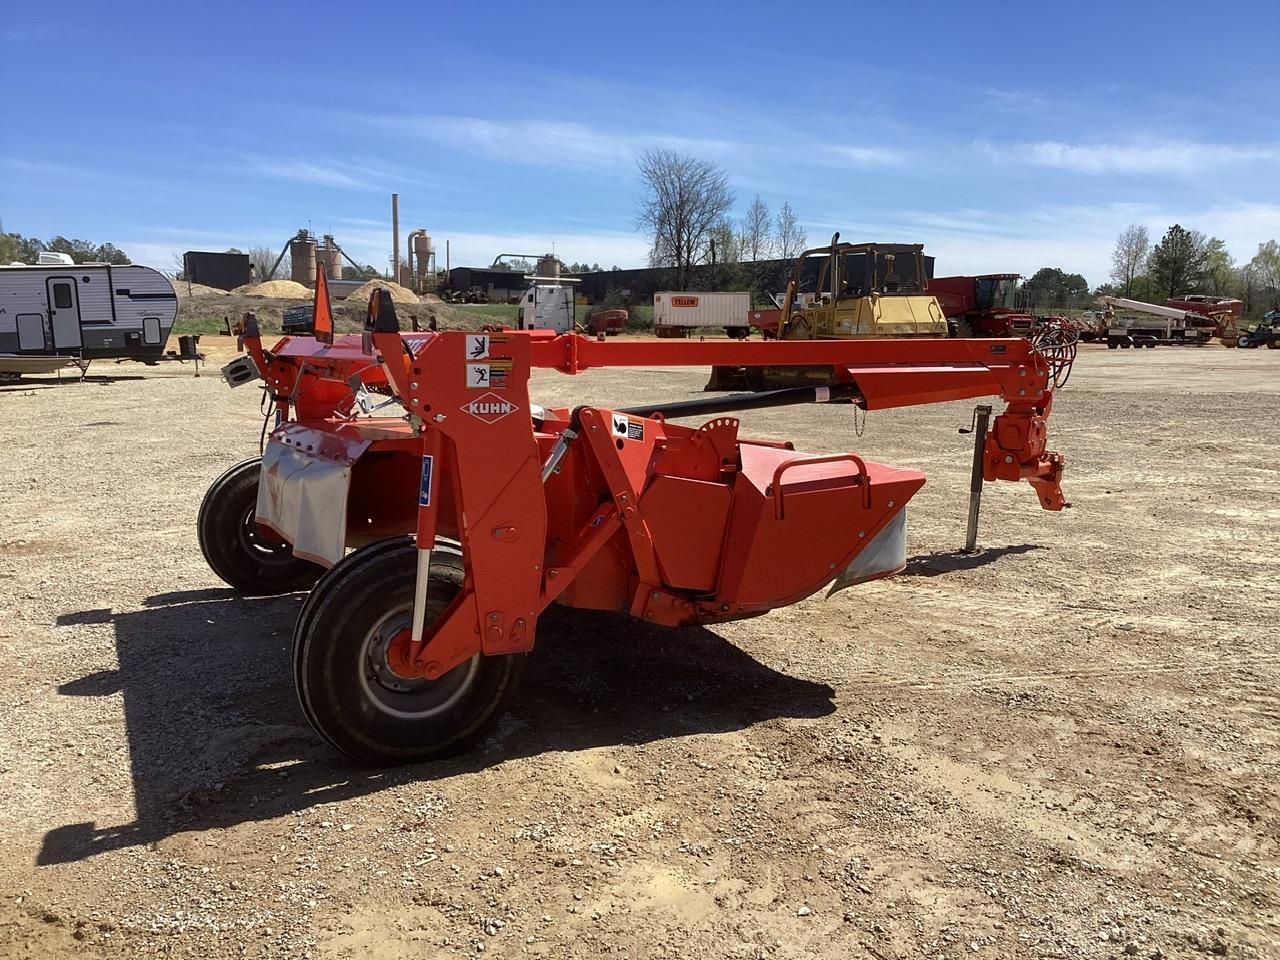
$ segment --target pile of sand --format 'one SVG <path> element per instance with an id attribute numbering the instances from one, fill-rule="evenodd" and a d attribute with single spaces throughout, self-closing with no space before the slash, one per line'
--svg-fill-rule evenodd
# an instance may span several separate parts
<path id="1" fill-rule="evenodd" d="M 172 280 L 171 283 L 178 297 L 183 298 L 190 297 L 227 296 L 231 292 L 222 289 L 196 283 L 192 283 L 182 280 Z"/>
<path id="2" fill-rule="evenodd" d="M 313 299 L 313 291 L 301 284 L 291 280 L 273 280 L 256 284 L 250 284 L 235 288 L 234 293 L 242 295 L 278 299 L 305 300 Z"/>
<path id="3" fill-rule="evenodd" d="M 413 304 L 418 304 L 420 301 L 417 295 L 410 290 L 388 280 L 380 279 L 373 279 L 363 284 L 347 295 L 346 300 L 356 302 L 367 302 L 372 291 L 378 288 L 384 288 L 388 290 L 394 303 Z"/>

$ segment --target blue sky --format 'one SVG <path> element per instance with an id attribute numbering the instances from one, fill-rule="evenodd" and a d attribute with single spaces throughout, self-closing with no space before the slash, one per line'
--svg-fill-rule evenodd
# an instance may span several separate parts
<path id="1" fill-rule="evenodd" d="M 174 251 L 280 244 L 301 225 L 331 232 L 356 259 L 385 267 L 390 258 L 390 192 L 400 192 L 402 234 L 419 225 L 452 245 L 453 265 L 487 263 L 499 252 L 537 252 L 553 246 L 563 259 L 641 266 L 648 244 L 634 229 L 637 154 L 667 146 L 718 162 L 730 173 L 741 213 L 757 191 L 773 209 L 789 199 L 815 244 L 839 229 L 845 239 L 924 242 L 940 274 L 1064 267 L 1102 282 L 1115 236 L 1129 222 L 1147 223 L 1155 237 L 1174 221 L 1224 237 L 1236 258 L 1247 260 L 1261 241 L 1280 236 L 1280 2 L 1113 3 L 732 4 L 378 4 L 8 4 L 0 28 L 0 80 L 6 93 L 0 133 L 0 216 L 7 231 L 115 242 L 140 261 L 171 268 Z"/>

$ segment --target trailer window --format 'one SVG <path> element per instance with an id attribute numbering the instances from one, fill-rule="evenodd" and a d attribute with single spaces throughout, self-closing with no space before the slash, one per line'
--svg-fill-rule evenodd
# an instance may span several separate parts
<path id="1" fill-rule="evenodd" d="M 54 305 L 56 309 L 68 309 L 72 307 L 73 301 L 70 284 L 64 283 L 56 283 L 53 285 L 54 301 Z"/>

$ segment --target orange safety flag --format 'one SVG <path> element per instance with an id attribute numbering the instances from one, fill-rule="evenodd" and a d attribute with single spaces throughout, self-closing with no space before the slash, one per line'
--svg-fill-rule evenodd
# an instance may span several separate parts
<path id="1" fill-rule="evenodd" d="M 313 313 L 313 336 L 318 341 L 332 345 L 334 338 L 334 325 L 325 271 L 321 270 L 317 272 Z"/>

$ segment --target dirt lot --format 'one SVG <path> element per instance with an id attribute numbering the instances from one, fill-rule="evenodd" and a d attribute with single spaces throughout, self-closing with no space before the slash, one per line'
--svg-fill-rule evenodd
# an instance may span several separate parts
<path id="1" fill-rule="evenodd" d="M 207 571 L 194 540 L 194 515 L 207 484 L 226 466 L 257 451 L 257 394 L 181 368 L 111 367 L 84 384 L 0 386 L 0 649 L 5 654 L 0 731 L 0 955 L 418 957 L 1104 957 L 1280 956 L 1280 603 L 1279 353 L 1203 350 L 1084 351 L 1050 423 L 1054 445 L 1067 455 L 1069 512 L 1045 514 L 1026 485 L 987 487 L 979 555 L 963 555 L 969 403 L 872 415 L 860 440 L 848 408 L 793 408 L 745 416 L 744 432 L 792 439 L 809 451 L 846 450 L 927 470 L 931 480 L 912 503 L 907 574 L 732 626 L 671 632 L 605 616 L 556 615 L 543 627 L 517 709 L 479 749 L 455 761 L 382 773 L 351 767 L 309 732 L 293 697 L 287 648 L 301 598 L 239 600 Z M 639 402 L 697 390 L 700 372 L 539 374 L 535 392 L 546 401 Z"/>

